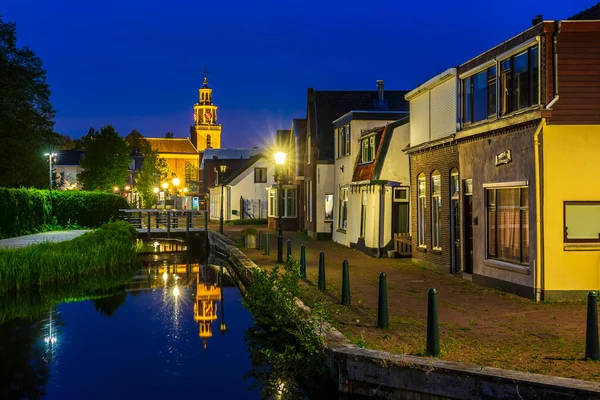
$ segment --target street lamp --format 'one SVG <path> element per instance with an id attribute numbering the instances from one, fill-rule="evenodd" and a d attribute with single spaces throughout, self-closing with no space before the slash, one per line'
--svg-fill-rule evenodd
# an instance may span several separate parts
<path id="1" fill-rule="evenodd" d="M 160 189 L 158 188 L 160 187 L 155 187 L 154 186 L 153 191 L 156 197 L 155 204 L 155 209 L 157 208 L 158 202 L 158 194 Z"/>
<path id="2" fill-rule="evenodd" d="M 226 171 L 227 167 L 225 164 L 221 164 L 223 165 L 220 165 L 220 173 L 219 178 L 221 185 L 221 189 L 220 210 L 220 226 L 219 230 L 222 235 L 223 233 L 223 212 L 224 190 L 224 181 L 223 176 Z"/>
<path id="3" fill-rule="evenodd" d="M 177 187 L 180 183 L 180 179 L 176 177 L 172 179 L 172 183 L 175 188 L 175 198 L 174 209 L 177 209 Z"/>
<path id="4" fill-rule="evenodd" d="M 165 183 L 162 183 L 162 187 L 164 191 L 164 198 L 163 209 L 166 209 L 166 201 L 167 191 L 169 184 L 167 182 L 163 182 Z"/>
<path id="5" fill-rule="evenodd" d="M 51 221 L 52 219 L 53 204 L 52 191 L 53 182 L 52 175 L 53 175 L 52 170 L 53 170 L 52 166 L 53 160 L 57 155 L 56 153 L 45 153 L 45 156 L 48 157 L 49 161 L 49 192 L 51 208 L 49 209 L 51 210 L 50 215 Z"/>
<path id="6" fill-rule="evenodd" d="M 277 263 L 283 263 L 283 233 L 282 224 L 283 200 L 282 176 L 283 174 L 283 166 L 285 163 L 286 157 L 286 153 L 282 152 L 279 152 L 274 155 L 276 163 L 278 167 L 277 175 L 278 185 L 278 234 L 277 238 L 278 242 L 278 254 Z"/>

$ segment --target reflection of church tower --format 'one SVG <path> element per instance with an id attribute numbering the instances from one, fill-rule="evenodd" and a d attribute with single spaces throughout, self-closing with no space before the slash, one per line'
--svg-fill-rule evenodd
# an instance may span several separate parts
<path id="1" fill-rule="evenodd" d="M 195 303 L 194 306 L 194 320 L 199 323 L 199 335 L 204 341 L 204 347 L 206 350 L 207 344 L 207 339 L 212 337 L 212 322 L 217 319 L 217 301 L 221 301 L 221 292 L 219 287 L 215 284 L 211 284 L 203 282 L 199 273 L 198 279 Z"/>
<path id="2" fill-rule="evenodd" d="M 193 134 L 191 140 L 194 145 L 199 151 L 203 151 L 207 148 L 212 148 L 219 149 L 221 146 L 221 125 L 217 124 L 217 107 L 212 101 L 212 90 L 208 85 L 207 75 L 208 73 L 205 67 L 203 85 L 199 90 L 199 103 L 194 104 L 194 115 L 195 125 Z"/>

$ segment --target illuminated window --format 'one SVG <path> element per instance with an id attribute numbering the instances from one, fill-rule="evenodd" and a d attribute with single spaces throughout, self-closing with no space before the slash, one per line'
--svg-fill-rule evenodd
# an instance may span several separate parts
<path id="1" fill-rule="evenodd" d="M 417 213 L 418 233 L 418 245 L 423 247 L 426 246 L 425 239 L 425 232 L 426 192 L 426 177 L 422 172 L 418 177 L 418 203 L 417 207 L 418 215 Z"/>
<path id="2" fill-rule="evenodd" d="M 326 194 L 325 197 L 325 221 L 332 221 L 333 219 L 333 207 L 334 203 L 333 198 L 333 194 Z"/>
<path id="3" fill-rule="evenodd" d="M 362 148 L 361 157 L 361 163 L 367 163 L 372 162 L 375 158 L 375 136 L 371 136 L 370 138 L 363 139 L 361 142 L 361 150 Z"/>
<path id="4" fill-rule="evenodd" d="M 338 225 L 339 229 L 347 229 L 348 207 L 348 188 L 341 188 L 339 194 L 339 214 Z"/>
<path id="5" fill-rule="evenodd" d="M 283 201 L 282 218 L 293 218 L 297 216 L 297 192 L 296 188 L 284 188 L 282 194 L 283 192 Z M 278 211 L 279 207 L 278 196 L 278 188 L 274 188 L 269 191 L 269 201 L 268 212 L 270 217 L 279 217 Z"/>
<path id="6" fill-rule="evenodd" d="M 528 226 L 529 215 L 528 210 L 528 188 L 524 187 L 510 188 L 486 189 L 487 203 L 487 258 L 522 264 L 529 264 L 528 251 L 529 247 Z"/>
<path id="7" fill-rule="evenodd" d="M 432 248 L 437 249 L 441 249 L 441 208 L 442 204 L 441 199 L 441 177 L 440 172 L 436 170 L 432 173 L 431 180 L 431 214 L 432 236 Z"/>

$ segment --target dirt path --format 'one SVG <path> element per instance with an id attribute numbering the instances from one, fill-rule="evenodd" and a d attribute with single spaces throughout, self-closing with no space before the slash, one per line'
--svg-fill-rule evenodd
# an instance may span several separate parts
<path id="1" fill-rule="evenodd" d="M 582 302 L 560 303 L 538 303 L 493 289 L 483 287 L 406 259 L 371 258 L 365 254 L 331 242 L 313 240 L 300 233 L 285 232 L 285 240 L 291 239 L 293 244 L 293 258 L 299 259 L 299 246 L 305 244 L 307 257 L 307 278 L 302 298 L 309 305 L 325 301 L 330 319 L 339 330 L 357 345 L 403 354 L 424 355 L 426 342 L 427 291 L 433 287 L 438 291 L 441 359 L 560 376 L 600 381 L 600 362 L 584 361 L 585 347 L 586 305 Z M 376 329 L 379 272 L 385 272 L 387 276 L 390 328 L 386 330 Z M 266 256 L 259 250 L 247 249 L 243 250 L 259 267 L 273 267 L 277 256 L 276 233 L 270 231 L 271 256 Z M 345 258 L 350 262 L 351 306 L 347 307 L 339 305 L 341 294 L 341 263 Z M 323 294 L 316 289 L 319 251 L 325 252 L 327 292 Z M 233 239 L 240 241 L 242 226 L 225 226 L 225 233 Z M 263 226 L 256 229 L 267 229 Z"/>

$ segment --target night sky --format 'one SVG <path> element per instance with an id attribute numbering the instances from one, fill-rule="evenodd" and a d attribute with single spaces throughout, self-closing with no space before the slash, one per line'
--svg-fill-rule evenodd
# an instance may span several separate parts
<path id="1" fill-rule="evenodd" d="M 223 126 L 222 147 L 245 147 L 263 144 L 276 129 L 290 129 L 291 119 L 305 117 L 306 90 L 309 86 L 319 90 L 376 90 L 376 79 L 385 79 L 385 89 L 409 90 L 444 70 L 462 63 L 528 28 L 536 14 L 543 14 L 544 19 L 565 19 L 595 4 L 597 0 L 506 0 L 501 3 L 477 0 L 453 2 L 429 1 L 346 1 L 308 0 L 300 2 L 281 1 L 119 0 L 90 1 L 74 0 L 1 0 L 0 11 L 4 20 L 16 22 L 20 45 L 27 44 L 42 60 L 52 92 L 52 102 L 57 111 L 55 131 L 76 138 L 87 132 L 88 128 L 111 124 L 124 136 L 134 127 L 148 137 L 164 137 L 165 132 L 172 131 L 176 137 L 186 137 L 193 122 L 193 104 L 197 101 L 205 64 L 209 72 L 209 83 L 213 90 L 213 100 L 219 107 L 219 121 Z"/>

